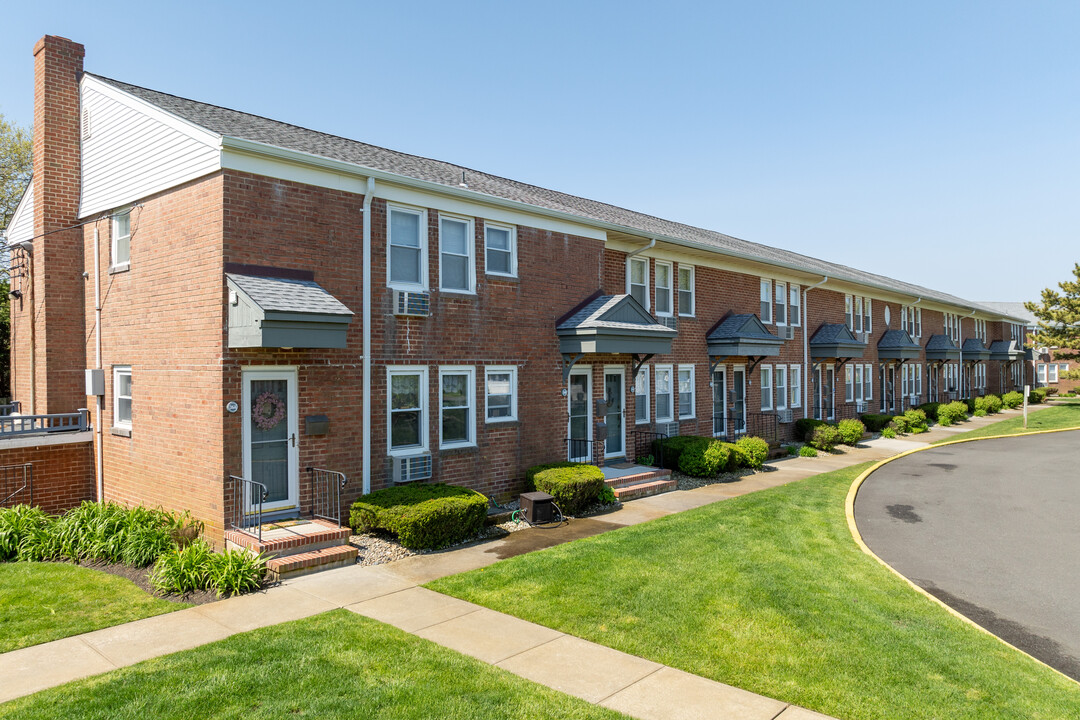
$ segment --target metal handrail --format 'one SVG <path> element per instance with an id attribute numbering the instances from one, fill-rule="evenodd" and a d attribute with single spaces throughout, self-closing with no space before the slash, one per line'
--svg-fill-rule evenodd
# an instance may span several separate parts
<path id="1" fill-rule="evenodd" d="M 657 445 L 657 455 L 654 459 L 653 466 L 663 468 L 663 441 L 669 437 L 668 434 L 650 431 L 634 430 L 631 433 L 631 437 L 634 444 L 634 461 L 643 456 L 652 455 L 652 447 L 654 442 L 658 440 L 661 441 Z M 647 451 L 642 452 L 643 444 Z"/>
<path id="2" fill-rule="evenodd" d="M 567 452 L 566 456 L 569 461 L 581 461 L 580 458 L 588 458 L 584 462 L 600 467 L 603 463 L 603 448 L 606 444 L 606 440 L 592 440 L 580 438 L 565 438 Z M 598 445 L 601 449 L 598 453 L 597 449 Z"/>
<path id="3" fill-rule="evenodd" d="M 79 412 L 35 415 L 0 415 L 0 437 L 65 432 L 86 431 L 90 429 L 89 418 L 89 410 L 80 408 Z"/>
<path id="4" fill-rule="evenodd" d="M 21 412 L 21 401 L 14 401 L 4 404 L 0 404 L 0 416 L 7 416 Z"/>
<path id="5" fill-rule="evenodd" d="M 33 487 L 32 464 L 25 464 L 4 466 L 0 467 L 0 501 L 0 507 L 8 507 L 20 504 L 33 505 Z M 18 496 L 25 492 L 28 497 L 15 500 Z"/>
<path id="6" fill-rule="evenodd" d="M 341 528 L 341 506 L 340 493 L 347 483 L 347 478 L 343 473 L 308 466 L 307 470 L 311 477 L 312 495 L 312 516 L 334 522 Z"/>
<path id="7" fill-rule="evenodd" d="M 268 493 L 268 489 L 264 484 L 238 476 L 230 475 L 229 481 L 233 494 L 233 512 L 229 520 L 230 527 L 255 536 L 261 543 L 262 537 L 262 529 L 263 505 Z M 248 528 L 255 528 L 255 533 L 251 532 Z"/>

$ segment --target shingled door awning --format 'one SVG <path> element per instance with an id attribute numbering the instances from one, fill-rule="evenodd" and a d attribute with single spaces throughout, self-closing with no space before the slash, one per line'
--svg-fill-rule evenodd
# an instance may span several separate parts
<path id="1" fill-rule="evenodd" d="M 963 342 L 962 351 L 964 361 L 984 361 L 990 359 L 990 351 L 979 338 L 968 338 Z"/>
<path id="2" fill-rule="evenodd" d="M 919 359 L 921 353 L 921 347 L 913 341 L 908 332 L 904 330 L 892 329 L 885 332 L 879 340 L 877 347 L 878 358 L 883 361 L 887 360 L 900 361 Z"/>
<path id="3" fill-rule="evenodd" d="M 1001 361 L 1014 361 L 1024 359 L 1025 353 L 1015 340 L 993 341 L 990 347 L 990 360 Z"/>
<path id="4" fill-rule="evenodd" d="M 867 344 L 855 338 L 855 337 L 845 324 L 838 323 L 834 324 L 822 324 L 810 339 L 809 344 L 811 358 L 815 360 L 834 359 L 845 360 L 862 358 Z"/>
<path id="5" fill-rule="evenodd" d="M 564 361 L 564 375 L 568 375 L 570 367 L 585 354 L 634 354 L 638 366 L 654 354 L 669 354 L 677 331 L 659 323 L 629 294 L 604 295 L 596 294 L 556 322 L 556 331 Z"/>
<path id="6" fill-rule="evenodd" d="M 960 356 L 960 351 L 956 344 L 947 335 L 941 334 L 935 334 L 930 337 L 925 346 L 925 356 L 927 361 L 936 361 L 959 360 Z"/>
<path id="7" fill-rule="evenodd" d="M 347 329 L 354 313 L 327 291 L 312 280 L 227 273 L 226 278 L 230 292 L 228 340 L 229 348 L 346 348 Z"/>
<path id="8" fill-rule="evenodd" d="M 736 357 L 758 358 L 778 356 L 783 342 L 780 338 L 770 332 L 755 314 L 750 313 L 742 314 L 727 313 L 707 334 L 708 355 L 715 358 Z"/>

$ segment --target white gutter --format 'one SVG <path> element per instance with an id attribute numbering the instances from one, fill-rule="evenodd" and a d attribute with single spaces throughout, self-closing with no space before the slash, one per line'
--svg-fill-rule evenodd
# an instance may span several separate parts
<path id="1" fill-rule="evenodd" d="M 221 139 L 221 150 L 271 158 L 299 166 L 316 167 L 344 175 L 377 179 L 391 184 L 469 200 L 495 206 L 523 211 L 536 215 L 558 219 L 576 224 L 637 236 L 647 234 L 642 229 L 499 197 L 459 186 L 419 179 L 322 156 L 224 135 Z M 782 268 L 804 275 L 816 274 L 802 266 L 777 260 L 767 259 L 747 253 L 665 235 L 656 235 L 650 242 L 661 242 L 756 263 L 768 267 Z M 848 282 L 861 287 L 873 288 L 895 295 L 905 293 L 897 289 L 854 278 L 834 275 L 830 279 Z M 951 303 L 945 300 L 934 300 L 946 306 L 968 309 L 970 305 Z"/>
<path id="2" fill-rule="evenodd" d="M 102 309 L 100 293 L 100 242 L 98 224 L 95 223 L 93 232 L 94 246 L 94 287 L 95 309 L 95 368 L 102 370 Z M 97 420 L 95 424 L 96 455 L 95 474 L 97 498 L 98 502 L 103 502 L 104 498 L 103 487 L 103 421 L 104 395 L 98 395 L 96 399 L 97 407 Z"/>
<path id="3" fill-rule="evenodd" d="M 803 294 L 803 304 L 802 311 L 804 366 L 807 372 L 802 379 L 802 386 L 804 418 L 808 418 L 810 415 L 808 388 L 812 371 L 810 362 L 808 346 L 809 334 L 810 328 L 808 314 L 808 295 L 809 291 L 820 287 L 827 283 L 830 277 L 823 275 L 823 279 L 813 286 L 804 289 Z"/>
<path id="4" fill-rule="evenodd" d="M 362 491 L 365 495 L 371 492 L 371 346 L 372 339 L 371 330 L 371 297 L 371 267 L 372 259 L 371 236 L 372 226 L 371 209 L 375 186 L 375 178 L 369 175 L 363 203 L 363 247 L 362 346 Z"/>
<path id="5" fill-rule="evenodd" d="M 637 249 L 627 253 L 626 258 L 628 259 L 656 246 L 656 239 L 652 238 L 649 243 Z"/>

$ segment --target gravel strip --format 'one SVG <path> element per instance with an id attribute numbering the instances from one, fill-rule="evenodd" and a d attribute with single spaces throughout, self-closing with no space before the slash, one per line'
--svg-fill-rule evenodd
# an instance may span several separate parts
<path id="1" fill-rule="evenodd" d="M 717 476 L 709 478 L 702 478 L 689 476 L 677 471 L 672 471 L 672 478 L 677 480 L 677 490 L 689 490 L 715 484 L 735 482 L 744 477 L 755 473 L 753 469 L 744 468 L 734 472 L 723 473 Z"/>

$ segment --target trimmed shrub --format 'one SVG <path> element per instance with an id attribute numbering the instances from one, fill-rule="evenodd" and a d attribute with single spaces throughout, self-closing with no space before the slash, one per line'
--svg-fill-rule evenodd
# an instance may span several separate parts
<path id="1" fill-rule="evenodd" d="M 703 438 L 695 438 L 694 442 L 686 444 L 679 455 L 678 468 L 680 472 L 693 477 L 711 477 L 718 474 L 716 464 L 707 460 L 706 454 L 711 442 Z"/>
<path id="2" fill-rule="evenodd" d="M 796 421 L 795 426 L 795 432 L 796 438 L 805 442 L 811 437 L 815 428 L 821 425 L 827 425 L 827 421 L 810 418 L 804 418 Z"/>
<path id="3" fill-rule="evenodd" d="M 890 427 L 885 427 L 881 432 L 881 437 L 891 439 L 896 438 L 898 433 Z"/>
<path id="4" fill-rule="evenodd" d="M 997 396 L 991 395 L 975 398 L 975 415 L 980 416 L 1000 412 L 1001 408 L 1001 400 Z M 979 415 L 981 410 L 982 415 Z"/>
<path id="5" fill-rule="evenodd" d="M 866 430 L 865 426 L 861 421 L 853 419 L 846 419 L 839 422 L 837 428 L 842 440 L 843 444 L 851 446 L 856 446 L 861 439 Z"/>
<path id="6" fill-rule="evenodd" d="M 817 457 L 818 453 L 816 449 L 808 445 L 805 445 L 799 450 L 798 455 L 802 457 Z"/>
<path id="7" fill-rule="evenodd" d="M 351 506 L 350 524 L 358 533 L 378 528 L 393 533 L 404 547 L 412 549 L 426 549 L 442 547 L 475 536 L 482 527 L 486 516 L 488 501 L 479 493 L 465 488 L 443 484 L 413 484 L 376 491 L 365 496 Z M 576 500 L 587 494 L 589 503 L 598 497 L 604 476 L 598 467 L 577 463 L 557 463 L 539 470 L 531 467 L 526 474 L 534 488 L 551 494 L 564 513 L 571 514 Z"/>
<path id="8" fill-rule="evenodd" d="M 936 402 L 928 402 L 918 406 L 918 409 L 922 411 L 928 419 L 932 419 L 937 418 L 938 410 L 940 403 Z"/>
<path id="9" fill-rule="evenodd" d="M 980 409 L 976 409 L 974 413 L 973 413 L 975 417 L 983 417 L 987 415 L 987 411 L 985 409 L 979 408 Z"/>
<path id="10" fill-rule="evenodd" d="M 955 401 L 945 404 L 941 404 L 938 409 L 938 422 L 943 425 L 950 425 L 961 420 L 965 419 L 968 414 L 967 404 L 962 401 Z"/>
<path id="11" fill-rule="evenodd" d="M 996 395 L 992 394 L 986 396 L 989 405 L 988 408 L 988 412 L 994 414 L 1001 412 L 1003 405 L 1001 398 Z"/>
<path id="12" fill-rule="evenodd" d="M 617 501 L 617 497 L 613 488 L 609 485 L 605 484 L 598 498 L 598 502 L 602 505 L 609 505 L 614 503 Z"/>
<path id="13" fill-rule="evenodd" d="M 928 421 L 926 413 L 922 410 L 913 408 L 905 411 L 904 416 L 906 418 L 909 432 L 916 433 L 926 432 L 928 425 Z"/>
<path id="14" fill-rule="evenodd" d="M 793 444 L 784 446 L 788 456 L 799 456 L 800 450 L 800 446 Z"/>
<path id="15" fill-rule="evenodd" d="M 958 401 L 966 405 L 967 409 L 967 414 L 970 415 L 974 413 L 975 407 L 975 402 L 974 398 L 965 398 Z"/>
<path id="16" fill-rule="evenodd" d="M 670 437 L 665 439 L 653 440 L 652 453 L 656 458 L 662 458 L 663 468 L 679 471 L 679 460 L 683 451 L 690 445 L 701 439 L 710 439 L 690 435 Z"/>
<path id="17" fill-rule="evenodd" d="M 910 421 L 905 415 L 898 415 L 893 417 L 889 425 L 889 427 L 896 431 L 899 434 L 905 434 L 909 432 Z"/>
<path id="18" fill-rule="evenodd" d="M 880 432 L 889 425 L 893 418 L 889 415 L 877 414 L 868 414 L 860 415 L 862 421 L 867 429 L 871 432 Z"/>
<path id="19" fill-rule="evenodd" d="M 712 466 L 716 467 L 715 473 L 718 474 L 731 469 L 735 455 L 735 445 L 718 440 L 714 440 L 709 443 L 708 448 L 705 453 L 705 460 Z"/>
<path id="20" fill-rule="evenodd" d="M 1049 393 L 1049 389 L 1045 387 L 1041 387 L 1037 388 L 1034 388 L 1029 394 L 1028 400 L 1029 404 L 1041 404 L 1045 399 Z"/>
<path id="21" fill-rule="evenodd" d="M 1023 404 L 1023 393 L 1016 391 L 1011 391 L 1002 396 L 1002 403 L 1005 408 L 1012 409 L 1017 407 Z"/>
<path id="22" fill-rule="evenodd" d="M 835 446 L 841 442 L 842 438 L 838 428 L 829 424 L 824 424 L 815 428 L 812 436 L 809 442 L 814 448 L 827 452 L 832 451 Z"/>
<path id="23" fill-rule="evenodd" d="M 576 467 L 552 468 L 533 475 L 536 489 L 552 495 L 555 503 L 565 515 L 576 515 L 597 502 L 605 485 L 603 473 L 597 466 L 579 463 Z M 479 518 L 482 525 L 483 513 Z M 486 509 L 486 498 L 484 504 Z"/>
<path id="24" fill-rule="evenodd" d="M 748 436 L 739 439 L 735 444 L 735 454 L 738 459 L 739 466 L 754 469 L 760 469 L 768 456 L 769 448 L 768 443 L 759 437 Z"/>

